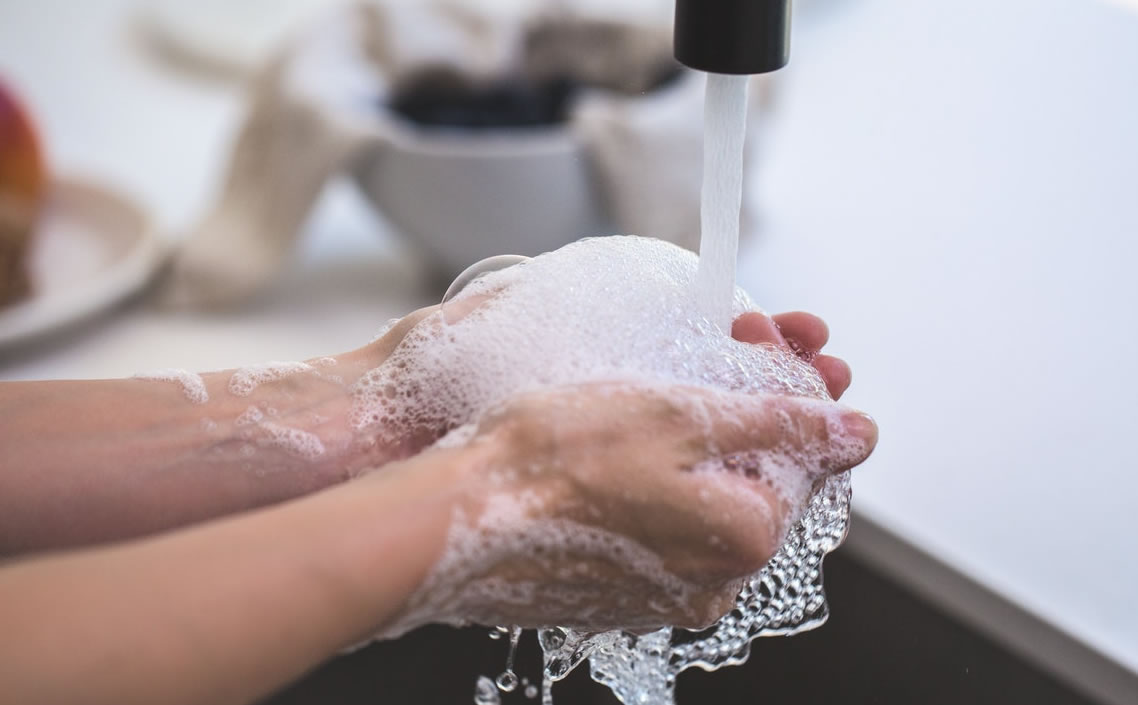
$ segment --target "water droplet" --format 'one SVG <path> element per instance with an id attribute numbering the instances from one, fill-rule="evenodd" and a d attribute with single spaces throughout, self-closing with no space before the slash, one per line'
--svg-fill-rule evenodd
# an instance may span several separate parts
<path id="1" fill-rule="evenodd" d="M 497 677 L 496 682 L 497 688 L 506 693 L 512 692 L 518 687 L 518 676 L 511 670 L 506 670 Z"/>
<path id="2" fill-rule="evenodd" d="M 522 631 L 520 626 L 514 625 L 509 628 L 509 650 L 507 658 L 506 668 L 507 672 L 512 672 L 518 645 Z"/>
<path id="3" fill-rule="evenodd" d="M 564 631 L 558 628 L 540 630 L 539 637 L 542 648 L 548 651 L 559 649 L 564 644 L 566 635 Z"/>
<path id="4" fill-rule="evenodd" d="M 539 690 L 536 685 L 530 684 L 525 687 L 524 694 L 526 698 L 531 699 L 536 699 L 539 693 Z"/>
<path id="5" fill-rule="evenodd" d="M 500 705 L 501 700 L 499 691 L 495 683 L 485 676 L 482 676 L 477 679 L 474 697 L 474 701 L 475 705 Z"/>
<path id="6" fill-rule="evenodd" d="M 569 665 L 567 660 L 561 657 L 556 657 L 550 661 L 546 668 L 546 671 L 550 677 L 556 680 L 567 674 Z"/>

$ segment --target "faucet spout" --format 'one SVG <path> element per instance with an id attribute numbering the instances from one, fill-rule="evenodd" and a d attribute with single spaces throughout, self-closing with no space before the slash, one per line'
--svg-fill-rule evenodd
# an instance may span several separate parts
<path id="1" fill-rule="evenodd" d="M 784 67 L 789 60 L 791 0 L 677 0 L 674 30 L 674 50 L 676 59 L 682 64 L 701 71 L 724 74 L 754 74 L 771 72 Z"/>

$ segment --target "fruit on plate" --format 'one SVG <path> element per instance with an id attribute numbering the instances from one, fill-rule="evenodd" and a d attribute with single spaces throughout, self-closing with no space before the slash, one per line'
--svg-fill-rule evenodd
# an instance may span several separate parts
<path id="1" fill-rule="evenodd" d="M 25 297 L 30 291 L 27 263 L 29 247 L 44 197 L 47 181 L 45 162 L 36 130 L 27 112 L 17 100 L 10 88 L 0 80 L 0 307 Z"/>

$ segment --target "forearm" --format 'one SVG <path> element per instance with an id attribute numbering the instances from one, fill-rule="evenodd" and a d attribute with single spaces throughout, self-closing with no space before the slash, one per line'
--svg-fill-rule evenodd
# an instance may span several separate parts
<path id="1" fill-rule="evenodd" d="M 370 636 L 394 618 L 441 552 L 462 473 L 473 461 L 464 452 L 437 450 L 329 491 L 275 507 L 126 545 L 30 560 L 0 568 L 0 678 L 11 701 L 31 704 L 81 701 L 92 703 L 246 703 L 273 690 L 343 648 Z"/>
<path id="2" fill-rule="evenodd" d="M 232 371 L 201 376 L 207 402 L 193 403 L 178 383 L 142 379 L 11 383 L 0 385 L 0 523 L 0 554 L 87 544 L 135 536 L 288 499 L 338 482 L 363 465 L 381 465 L 389 456 L 386 449 L 369 447 L 352 432 L 346 418 L 350 404 L 349 384 L 358 372 L 350 354 L 334 365 L 265 382 L 243 395 L 231 391 Z"/>

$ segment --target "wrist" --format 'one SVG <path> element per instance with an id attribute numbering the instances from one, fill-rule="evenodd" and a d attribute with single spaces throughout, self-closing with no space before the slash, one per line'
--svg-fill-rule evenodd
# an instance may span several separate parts
<path id="1" fill-rule="evenodd" d="M 327 493 L 320 499 L 328 501 L 330 512 L 342 526 L 335 531 L 345 552 L 325 554 L 329 570 L 339 569 L 348 578 L 341 581 L 337 601 L 351 608 L 353 632 L 344 636 L 343 648 L 370 639 L 393 638 L 441 617 L 433 611 L 420 609 L 419 599 L 447 545 L 453 519 L 481 502 L 480 479 L 489 459 L 482 447 L 434 449 L 367 474 Z"/>
<path id="2" fill-rule="evenodd" d="M 205 382 L 211 398 L 219 402 L 201 407 L 200 428 L 208 435 L 207 452 L 214 458 L 265 478 L 286 479 L 290 475 L 301 475 L 320 487 L 346 480 L 365 468 L 383 464 L 394 457 L 390 449 L 379 446 L 370 435 L 353 428 L 350 419 L 353 385 L 362 373 L 353 362 L 341 362 L 346 356 L 320 358 L 302 363 L 271 363 L 205 375 Z"/>

